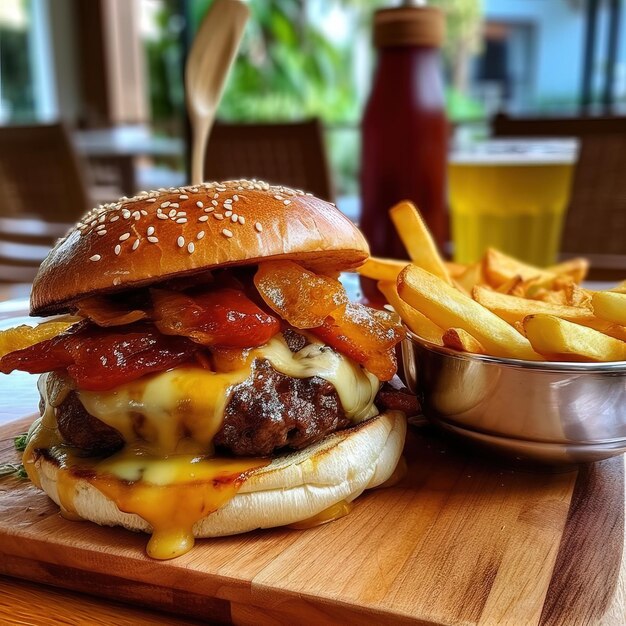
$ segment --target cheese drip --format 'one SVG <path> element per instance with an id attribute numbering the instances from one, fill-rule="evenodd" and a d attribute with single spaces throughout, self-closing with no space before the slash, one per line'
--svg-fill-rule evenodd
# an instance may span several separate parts
<path id="1" fill-rule="evenodd" d="M 374 400 L 380 384 L 377 378 L 352 361 L 315 340 L 297 353 L 292 353 L 280 334 L 267 344 L 246 354 L 237 367 L 229 366 L 228 371 L 214 372 L 198 367 L 186 366 L 148 376 L 105 392 L 77 391 L 78 397 L 89 413 L 120 432 L 127 444 L 121 451 L 105 459 L 86 458 L 62 442 L 56 426 L 56 411 L 72 388 L 70 381 L 55 374 L 42 376 L 38 385 L 46 406 L 42 417 L 32 426 L 24 458 L 24 465 L 33 483 L 41 486 L 34 468 L 38 449 L 45 449 L 57 461 L 57 496 L 62 514 L 70 519 L 77 519 L 76 499 L 80 480 L 85 480 L 114 502 L 120 511 L 139 515 L 152 526 L 152 536 L 148 544 L 148 555 L 158 559 L 168 559 L 184 554 L 193 546 L 193 524 L 232 500 L 250 472 L 269 463 L 267 459 L 229 459 L 210 456 L 212 439 L 222 425 L 224 411 L 233 387 L 250 377 L 253 359 L 264 358 L 279 372 L 295 378 L 322 377 L 334 386 L 346 415 L 355 423 L 377 415 Z M 341 504 L 308 521 L 305 525 L 316 525 L 347 514 L 350 508 Z"/>
<path id="2" fill-rule="evenodd" d="M 152 535 L 147 546 L 147 555 L 157 559 L 170 559 L 186 553 L 194 544 L 193 528 L 196 522 L 220 508 L 233 498 L 251 471 L 269 464 L 269 459 L 239 458 L 232 459 L 189 455 L 173 455 L 166 458 L 146 454 L 129 447 L 104 460 L 80 458 L 66 447 L 59 446 L 49 451 L 59 465 L 57 476 L 57 491 L 63 515 L 71 519 L 78 518 L 74 500 L 76 496 L 79 477 L 88 482 L 116 504 L 120 511 L 138 515 L 152 526 Z"/>

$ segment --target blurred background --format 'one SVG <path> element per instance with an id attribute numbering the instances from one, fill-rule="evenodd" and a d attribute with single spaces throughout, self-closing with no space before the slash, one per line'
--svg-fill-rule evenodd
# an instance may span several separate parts
<path id="1" fill-rule="evenodd" d="M 72 208 L 62 200 L 48 219 L 61 222 L 74 220 L 83 208 L 143 189 L 185 184 L 187 177 L 188 126 L 184 104 L 183 68 L 188 48 L 211 0 L 1 0 L 0 5 L 0 123 L 4 130 L 23 129 L 21 135 L 0 134 L 0 217 L 11 219 L 41 212 L 45 196 L 25 198 L 16 189 L 25 180 L 50 194 L 52 187 L 76 179 Z M 592 118 L 623 120 L 626 108 L 626 12 L 620 0 L 432 0 L 446 12 L 447 32 L 442 52 L 446 110 L 451 127 L 451 143 L 498 134 L 498 120 L 513 118 L 576 120 Z M 318 193 L 337 200 L 340 208 L 353 219 L 359 220 L 360 122 L 372 82 L 377 55 L 371 44 L 373 10 L 394 3 L 369 0 L 250 0 L 251 19 L 217 114 L 221 123 L 280 123 L 313 120 L 322 137 L 327 177 Z M 48 136 L 31 134 L 40 124 L 57 129 Z M 36 163 L 47 154 L 59 169 L 55 174 L 47 163 Z M 556 134 L 576 135 L 566 128 Z M 61 144 L 67 149 L 62 155 L 56 151 Z M 531 127 L 530 135 L 545 134 Z"/>

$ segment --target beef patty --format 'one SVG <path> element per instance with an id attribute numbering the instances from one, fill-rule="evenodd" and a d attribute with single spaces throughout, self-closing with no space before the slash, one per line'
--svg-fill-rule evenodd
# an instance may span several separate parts
<path id="1" fill-rule="evenodd" d="M 331 432 L 347 427 L 350 423 L 344 412 L 335 389 L 330 383 L 319 377 L 300 379 L 290 377 L 275 370 L 267 360 L 259 359 L 254 362 L 251 377 L 233 388 L 231 397 L 225 409 L 222 427 L 213 440 L 215 445 L 239 456 L 269 455 L 282 448 L 300 449 L 318 441 Z M 119 449 L 125 444 L 120 433 L 87 412 L 75 392 L 71 392 L 56 410 L 59 431 L 65 442 L 94 454 L 109 454 Z"/>

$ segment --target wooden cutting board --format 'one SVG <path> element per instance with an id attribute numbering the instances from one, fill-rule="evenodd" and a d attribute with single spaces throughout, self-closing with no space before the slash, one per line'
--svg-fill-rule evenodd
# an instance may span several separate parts
<path id="1" fill-rule="evenodd" d="M 625 600 L 626 572 L 621 560 L 624 541 L 624 464 L 622 456 L 569 472 L 523 471 L 498 464 L 450 444 L 428 428 L 411 428 L 405 453 L 409 463 L 409 474 L 397 487 L 371 492 L 359 499 L 353 513 L 331 524 L 303 531 L 277 529 L 228 538 L 200 541 L 190 553 L 168 563 L 151 560 L 143 554 L 147 536 L 60 518 L 56 506 L 24 479 L 0 479 L 0 573 L 210 620 L 254 625 L 342 623 L 377 624 L 626 624 Z M 11 437 L 27 428 L 28 419 L 0 427 L 0 462 L 16 459 Z"/>

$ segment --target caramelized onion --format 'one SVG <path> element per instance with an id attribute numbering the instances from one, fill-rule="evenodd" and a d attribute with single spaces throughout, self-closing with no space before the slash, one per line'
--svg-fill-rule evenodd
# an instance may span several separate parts
<path id="1" fill-rule="evenodd" d="M 344 289 L 339 281 L 329 277 L 316 274 L 291 261 L 271 261 L 260 264 L 254 279 L 255 285 L 266 304 L 270 307 L 292 326 L 301 329 L 313 328 L 321 325 L 326 317 L 339 307 L 347 303 L 348 299 Z"/>
<path id="2" fill-rule="evenodd" d="M 148 314 L 144 310 L 129 308 L 121 303 L 115 302 L 108 298 L 101 296 L 93 296 L 77 302 L 77 311 L 78 315 L 89 319 L 99 326 L 106 327 L 127 325 L 147 318 Z"/>
<path id="3" fill-rule="evenodd" d="M 188 337 L 195 342 L 207 346 L 215 346 L 227 348 L 247 348 L 260 346 L 266 343 L 281 330 L 279 320 L 261 309 L 241 291 L 229 288 L 221 288 L 194 295 L 162 290 L 152 290 L 155 324 L 160 331 L 167 335 L 178 335 Z"/>
<path id="4" fill-rule="evenodd" d="M 374 309 L 357 303 L 349 303 L 336 310 L 324 320 L 323 324 L 310 331 L 323 341 L 340 352 L 352 358 L 378 377 L 382 381 L 391 380 L 397 369 L 395 346 L 405 337 L 402 327 L 391 313 Z"/>

